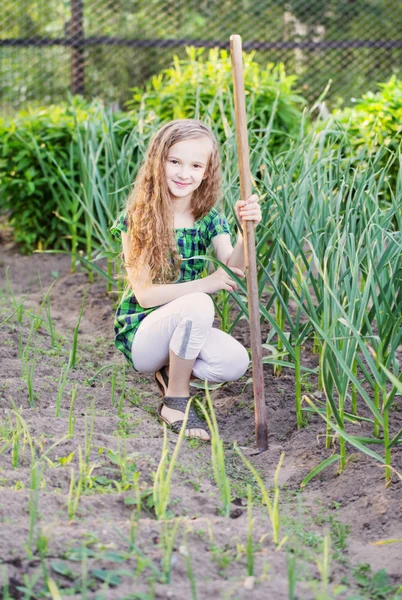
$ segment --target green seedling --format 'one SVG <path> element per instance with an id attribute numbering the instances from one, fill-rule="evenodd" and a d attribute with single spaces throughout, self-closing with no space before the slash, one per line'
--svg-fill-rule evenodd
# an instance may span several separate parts
<path id="1" fill-rule="evenodd" d="M 4 565 L 2 571 L 2 582 L 3 580 L 2 588 L 2 596 L 3 600 L 13 600 L 10 594 L 9 589 L 9 580 L 8 576 L 7 569 Z"/>
<path id="2" fill-rule="evenodd" d="M 35 405 L 34 378 L 36 358 L 36 349 L 34 345 L 33 356 L 34 357 L 30 358 L 31 341 L 33 335 L 34 339 L 35 339 L 37 329 L 36 328 L 35 317 L 32 321 L 26 344 L 22 356 L 21 361 L 22 371 L 22 375 L 25 379 L 28 393 L 29 404 L 32 409 Z"/>
<path id="3" fill-rule="evenodd" d="M 68 437 L 72 438 L 74 434 L 75 424 L 75 418 L 73 415 L 74 407 L 76 399 L 77 391 L 77 384 L 73 387 L 71 395 L 71 400 L 69 412 L 69 420 L 68 433 Z"/>
<path id="4" fill-rule="evenodd" d="M 287 573 L 288 583 L 288 600 L 296 600 L 296 586 L 298 578 L 296 556 L 291 551 L 287 551 L 286 554 Z"/>
<path id="5" fill-rule="evenodd" d="M 330 554 L 331 546 L 331 542 L 329 534 L 324 536 L 324 545 L 322 557 L 317 560 L 317 564 L 321 577 L 320 587 L 319 591 L 316 596 L 316 600 L 326 600 L 330 597 L 329 594 L 330 569 L 331 553 Z"/>
<path id="6" fill-rule="evenodd" d="M 86 384 L 90 386 L 95 383 L 98 379 L 99 374 L 106 370 L 110 369 L 110 368 L 114 369 L 115 367 L 114 363 L 109 363 L 111 364 L 104 365 L 97 370 L 94 375 L 86 379 Z"/>
<path id="7" fill-rule="evenodd" d="M 0 328 L 10 321 L 13 317 L 13 316 L 17 314 L 17 318 L 19 314 L 27 296 L 28 295 L 25 295 L 21 302 L 14 309 L 1 323 L 0 321 Z"/>
<path id="8" fill-rule="evenodd" d="M 247 576 L 254 576 L 254 568 L 255 570 L 254 561 L 254 551 L 253 532 L 253 528 L 254 520 L 252 514 L 252 506 L 253 508 L 252 499 L 252 488 L 248 484 L 247 488 L 248 492 L 248 506 L 247 511 L 248 521 L 248 525 L 247 544 L 246 548 Z"/>
<path id="9" fill-rule="evenodd" d="M 188 543 L 187 530 L 184 534 L 185 560 L 187 573 L 190 584 L 191 592 L 191 600 L 197 600 L 197 591 L 196 580 L 191 560 Z"/>
<path id="10" fill-rule="evenodd" d="M 138 489 L 138 481 L 136 478 L 138 475 L 138 470 L 133 456 L 129 456 L 127 453 L 127 439 L 122 440 L 118 440 L 118 449 L 116 453 L 109 449 L 107 454 L 110 461 L 119 467 L 120 475 L 120 482 L 116 481 L 113 482 L 119 491 L 125 491 L 133 488 Z M 138 500 L 138 494 L 135 501 L 135 504 Z"/>
<path id="11" fill-rule="evenodd" d="M 87 467 L 89 463 L 90 454 L 92 447 L 92 443 L 94 431 L 95 407 L 93 402 L 91 409 L 91 419 L 90 426 L 88 432 L 88 419 L 86 414 L 85 419 L 85 437 L 84 441 L 85 455 L 85 463 Z"/>
<path id="12" fill-rule="evenodd" d="M 42 302 L 39 309 L 38 315 L 39 317 L 44 307 L 48 329 L 51 340 L 51 349 L 55 348 L 56 344 L 56 332 L 54 324 L 51 316 L 50 301 L 50 293 L 54 284 L 56 283 L 56 280 L 51 284 L 45 295 L 43 293 L 42 282 L 38 271 L 38 275 L 42 296 Z"/>
<path id="13" fill-rule="evenodd" d="M 209 413 L 201 402 L 197 401 L 198 406 L 202 412 L 207 422 L 211 436 L 211 446 L 212 462 L 215 479 L 218 487 L 222 504 L 222 512 L 227 518 L 230 514 L 231 506 L 231 499 L 230 480 L 226 473 L 224 448 L 222 439 L 220 437 L 219 429 L 208 386 L 206 381 L 206 391 L 207 405 Z"/>
<path id="14" fill-rule="evenodd" d="M 35 598 L 36 594 L 35 590 L 42 576 L 42 569 L 40 568 L 33 572 L 31 577 L 27 574 L 23 574 L 22 579 L 24 584 L 20 586 L 20 591 L 24 593 L 24 600 L 26 598 L 30 600 Z"/>
<path id="15" fill-rule="evenodd" d="M 79 464 L 79 474 L 77 482 L 75 476 L 74 468 L 71 469 L 70 483 L 67 504 L 67 512 L 69 521 L 74 520 L 78 507 L 79 501 L 83 488 L 83 478 L 86 470 L 82 468 L 83 463 L 85 465 L 83 459 L 81 446 L 78 446 Z"/>
<path id="16" fill-rule="evenodd" d="M 164 435 L 162 452 L 158 467 L 155 476 L 153 488 L 153 496 L 156 518 L 164 521 L 167 517 L 167 511 L 170 498 L 170 489 L 172 476 L 177 460 L 178 453 L 184 437 L 189 412 L 191 404 L 191 399 L 187 405 L 182 425 L 173 454 L 170 460 L 167 444 L 167 428 L 165 423 L 163 424 L 164 430 Z"/>
<path id="17" fill-rule="evenodd" d="M 11 446 L 11 463 L 13 468 L 15 469 L 19 466 L 21 447 L 22 445 L 22 451 L 24 452 L 26 442 L 27 442 L 26 434 L 24 428 L 21 424 L 21 420 L 15 415 L 17 411 L 16 407 L 14 408 L 15 422 L 10 414 L 7 415 L 7 429 L 3 432 L 2 437 L 4 437 L 8 440 L 0 450 L 0 455 L 4 452 Z"/>
<path id="18" fill-rule="evenodd" d="M 282 546 L 286 538 L 279 542 L 280 526 L 280 509 L 279 504 L 280 490 L 278 480 L 280 471 L 284 457 L 284 453 L 281 454 L 275 473 L 273 482 L 274 490 L 273 501 L 269 496 L 268 492 L 263 482 L 261 477 L 255 468 L 245 456 L 241 452 L 237 445 L 235 445 L 235 450 L 245 464 L 253 475 L 259 486 L 263 500 L 267 508 L 272 528 L 272 535 L 274 544 Z"/>
<path id="19" fill-rule="evenodd" d="M 111 382 L 111 402 L 112 408 L 114 408 L 116 399 L 115 399 L 116 379 L 118 370 L 119 369 L 115 366 L 112 371 Z"/>
<path id="20" fill-rule="evenodd" d="M 57 419 L 60 415 L 61 402 L 63 397 L 64 392 L 67 382 L 69 371 L 69 364 L 63 366 L 61 372 L 59 381 L 58 390 L 56 401 L 56 408 L 55 415 Z"/>
<path id="21" fill-rule="evenodd" d="M 161 539 L 162 553 L 162 559 L 163 583 L 167 584 L 171 584 L 171 570 L 174 545 L 179 527 L 181 523 L 181 518 L 171 520 L 165 520 L 163 523 Z"/>
<path id="22" fill-rule="evenodd" d="M 30 477 L 29 509 L 30 520 L 27 547 L 27 551 L 31 559 L 33 556 L 33 551 L 35 527 L 38 516 L 39 502 L 39 493 L 45 467 L 45 465 L 35 461 L 31 464 Z"/>
<path id="23" fill-rule="evenodd" d="M 81 321 L 84 310 L 87 292 L 89 288 L 86 288 L 84 292 L 83 299 L 77 323 L 73 333 L 73 342 L 69 358 L 69 369 L 73 369 L 75 367 L 77 356 L 78 334 Z"/>

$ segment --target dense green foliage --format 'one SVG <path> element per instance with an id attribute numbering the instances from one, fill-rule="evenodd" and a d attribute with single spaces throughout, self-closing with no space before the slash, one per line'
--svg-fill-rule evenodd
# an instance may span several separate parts
<path id="1" fill-rule="evenodd" d="M 221 142 L 234 131 L 234 118 L 232 72 L 230 56 L 226 50 L 211 49 L 206 58 L 204 50 L 191 47 L 187 49 L 187 59 L 181 59 L 175 55 L 173 65 L 156 76 L 152 77 L 145 87 L 145 94 L 143 88 L 135 88 L 133 101 L 129 105 L 132 109 L 150 112 L 167 121 L 178 118 L 200 118 L 216 124 L 216 129 Z M 283 64 L 275 65 L 271 64 L 261 67 L 254 59 L 256 53 L 244 54 L 244 76 L 247 113 L 250 117 L 249 128 L 260 132 L 261 138 L 270 132 L 269 149 L 277 153 L 292 138 L 298 134 L 302 118 L 302 110 L 305 100 L 293 90 L 297 77 L 286 75 Z"/>
<path id="2" fill-rule="evenodd" d="M 369 159 L 375 159 L 379 167 L 385 167 L 390 163 L 387 169 L 387 176 L 390 192 L 383 191 L 387 197 L 395 192 L 400 170 L 402 121 L 402 81 L 393 76 L 388 82 L 378 84 L 379 92 L 368 92 L 355 102 L 355 106 L 335 111 L 323 125 L 332 140 L 336 140 L 341 148 L 343 156 L 349 158 L 353 166 L 363 165 Z"/>
<path id="3" fill-rule="evenodd" d="M 100 139 L 102 124 L 98 117 L 98 108 L 96 104 L 90 105 L 75 97 L 72 102 L 43 108 L 34 112 L 23 112 L 13 121 L 0 120 L 0 208 L 9 212 L 15 240 L 21 244 L 21 251 L 30 252 L 37 248 L 68 248 L 68 228 L 65 221 L 60 218 L 64 213 L 64 199 L 60 193 L 60 167 L 78 189 L 80 182 L 78 162 L 77 136 L 79 131 L 84 132 L 90 122 L 97 124 Z M 115 114 L 113 118 L 119 121 L 119 131 L 117 135 L 122 137 L 131 130 L 131 122 L 128 116 L 124 116 L 125 128 L 122 124 L 122 115 Z"/>
<path id="4" fill-rule="evenodd" d="M 370 91 L 356 101 L 355 106 L 334 112 L 333 118 L 345 128 L 354 152 L 360 158 L 375 154 L 382 148 L 393 152 L 399 149 L 402 130 L 402 81 L 393 76 L 388 82 L 378 84 L 379 90 L 375 93 Z"/>

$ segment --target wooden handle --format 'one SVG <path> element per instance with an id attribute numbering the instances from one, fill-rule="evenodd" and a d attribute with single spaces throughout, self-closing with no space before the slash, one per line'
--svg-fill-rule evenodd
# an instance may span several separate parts
<path id="1" fill-rule="evenodd" d="M 243 226 L 243 233 L 245 244 L 245 256 L 248 296 L 253 380 L 256 434 L 256 443 L 258 450 L 262 452 L 268 448 L 268 433 L 264 389 L 259 304 L 254 229 L 252 222 L 246 222 Z M 230 42 L 234 91 L 235 113 L 241 198 L 245 201 L 251 194 L 251 178 L 249 158 L 249 152 L 245 98 L 242 56 L 242 43 L 240 35 L 231 35 Z"/>

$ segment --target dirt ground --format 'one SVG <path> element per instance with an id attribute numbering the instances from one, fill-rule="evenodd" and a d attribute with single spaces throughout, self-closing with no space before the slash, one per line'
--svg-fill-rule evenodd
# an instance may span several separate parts
<path id="1" fill-rule="evenodd" d="M 321 417 L 310 414 L 307 426 L 298 431 L 295 426 L 294 381 L 292 371 L 275 378 L 271 365 L 265 365 L 264 378 L 269 427 L 269 451 L 249 458 L 261 474 L 272 497 L 273 476 L 282 451 L 285 455 L 280 475 L 281 538 L 288 537 L 278 550 L 272 542 L 271 526 L 256 483 L 233 449 L 234 440 L 246 451 L 254 448 L 253 392 L 248 373 L 241 381 L 225 385 L 212 394 L 226 453 L 226 468 L 231 481 L 233 501 L 231 517 L 221 516 L 218 489 L 214 479 L 210 445 L 184 441 L 172 479 L 169 524 L 157 521 L 151 504 L 153 479 L 161 454 L 164 433 L 155 413 L 160 399 L 152 374 L 142 376 L 127 368 L 124 388 L 124 360 L 113 347 L 113 297 L 107 294 L 105 282 L 100 280 L 89 286 L 86 272 L 71 273 L 69 256 L 46 254 L 21 256 L 8 239 L 0 247 L 0 323 L 14 310 L 6 280 L 6 271 L 15 296 L 20 299 L 27 293 L 22 328 L 15 316 L 0 328 L 0 574 L 2 598 L 59 598 L 134 599 L 171 598 L 179 600 L 217 598 L 259 599 L 402 598 L 397 590 L 402 584 L 402 482 L 396 473 L 390 486 L 385 489 L 383 468 L 351 447 L 346 470 L 340 476 L 334 463 L 301 490 L 300 483 L 310 470 L 334 451 L 325 450 Z M 30 406 L 26 380 L 17 347 L 26 348 L 33 316 L 38 313 L 44 294 L 51 284 L 50 309 L 57 336 L 53 349 L 46 319 L 29 342 L 35 350 L 33 381 L 34 402 Z M 73 336 L 86 288 L 86 300 L 78 335 L 77 365 L 68 375 L 59 417 L 55 416 L 57 396 L 63 367 L 67 364 Z M 248 484 L 253 492 L 254 577 L 248 577 L 247 562 L 248 515 L 247 511 Z M 75 485 L 80 476 L 79 461 L 85 464 L 84 483 L 73 519 L 68 516 L 68 501 L 73 471 Z M 164 547 L 175 522 L 179 525 L 173 545 L 170 583 L 162 583 Z M 395 429 L 402 426 L 402 398 L 397 395 L 392 414 Z M 68 438 L 71 398 L 76 388 L 74 433 Z M 233 335 L 248 345 L 247 324 L 241 321 Z M 303 365 L 316 366 L 316 356 L 304 348 Z M 305 393 L 320 398 L 313 381 L 305 381 Z M 402 473 L 402 452 L 395 452 L 393 467 Z M 173 451 L 177 437 L 168 431 L 168 447 Z M 330 557 L 325 564 L 324 540 L 330 540 Z M 38 492 L 31 489 L 35 460 Z M 140 516 L 135 509 L 139 491 L 143 499 Z M 49 581 L 55 583 L 60 594 L 49 592 Z M 27 425 L 19 438 L 12 431 Z M 126 456 L 124 474 L 119 457 Z M 400 540 L 382 545 L 375 544 L 383 540 Z M 322 571 L 330 572 L 328 586 Z"/>

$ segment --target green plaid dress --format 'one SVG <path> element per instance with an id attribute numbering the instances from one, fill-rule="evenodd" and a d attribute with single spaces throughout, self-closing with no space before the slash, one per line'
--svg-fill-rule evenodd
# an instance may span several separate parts
<path id="1" fill-rule="evenodd" d="M 221 234 L 230 234 L 230 229 L 226 218 L 220 215 L 216 209 L 212 209 L 207 215 L 195 223 L 193 228 L 180 228 L 175 230 L 178 249 L 183 260 L 180 267 L 180 274 L 178 280 L 174 283 L 180 283 L 194 280 L 203 276 L 206 264 L 203 259 L 196 259 L 192 257 L 206 255 L 214 236 Z M 132 289 L 127 287 L 117 310 L 114 323 L 115 339 L 115 345 L 124 355 L 129 363 L 133 367 L 131 350 L 134 337 L 141 322 L 147 315 L 159 307 L 154 307 L 146 309 L 142 308 L 136 299 Z M 121 239 L 121 232 L 128 232 L 128 227 L 124 212 L 112 226 L 111 231 L 117 238 Z"/>

